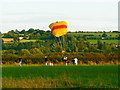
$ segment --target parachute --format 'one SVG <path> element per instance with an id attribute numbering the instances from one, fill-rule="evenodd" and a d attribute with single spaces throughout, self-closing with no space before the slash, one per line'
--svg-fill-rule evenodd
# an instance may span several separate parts
<path id="1" fill-rule="evenodd" d="M 63 55 L 65 51 L 64 41 L 65 43 L 64 36 L 67 32 L 67 22 L 63 21 L 59 21 L 61 22 L 55 22 L 50 24 L 49 27 L 51 29 L 51 33 L 54 35 L 56 40 L 57 40 L 58 37 L 59 39 L 60 44 L 62 51 Z M 60 38 L 61 35 L 63 38 L 63 44 L 64 48 L 63 50 L 62 44 Z"/>
<path id="2" fill-rule="evenodd" d="M 59 22 L 51 23 L 49 26 L 50 30 L 51 28 L 51 32 L 55 37 L 59 37 L 66 34 L 67 32 L 67 23 L 65 21 L 61 21 Z"/>

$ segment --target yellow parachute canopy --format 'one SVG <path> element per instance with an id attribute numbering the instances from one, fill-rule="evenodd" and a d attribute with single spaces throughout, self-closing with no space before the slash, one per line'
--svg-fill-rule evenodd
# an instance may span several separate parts
<path id="1" fill-rule="evenodd" d="M 49 25 L 49 27 L 51 30 L 51 32 L 54 36 L 59 37 L 66 34 L 67 32 L 67 22 L 63 21 L 58 22 L 52 23 Z"/>

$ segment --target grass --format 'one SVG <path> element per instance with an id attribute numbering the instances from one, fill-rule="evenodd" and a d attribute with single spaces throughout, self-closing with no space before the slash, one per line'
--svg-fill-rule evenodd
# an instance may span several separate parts
<path id="1" fill-rule="evenodd" d="M 107 42 L 105 43 L 109 44 L 113 43 L 118 44 L 118 40 L 101 40 L 102 43 Z M 97 41 L 99 40 L 87 40 L 91 42 L 91 44 L 97 44 Z"/>
<path id="2" fill-rule="evenodd" d="M 36 66 L 30 65 L 19 67 L 20 66 L 11 65 L 7 66 L 7 65 L 2 67 L 2 87 L 5 88 L 72 88 L 76 87 L 83 88 L 118 88 L 118 65 L 83 65 L 73 66 L 75 65 L 66 66 L 62 65 L 48 66 L 40 65 L 42 66 L 34 65 Z"/>
<path id="3" fill-rule="evenodd" d="M 85 32 L 83 33 L 66 33 L 69 35 L 73 35 L 77 36 L 82 35 L 80 36 L 87 35 L 92 35 L 97 36 L 101 35 L 101 37 L 103 33 L 97 32 L 98 33 L 92 32 L 87 32 L 89 33 Z M 106 32 L 107 36 L 113 35 L 112 36 L 112 37 L 116 37 L 120 34 L 116 33 L 111 33 L 113 32 L 109 33 L 111 32 Z"/>

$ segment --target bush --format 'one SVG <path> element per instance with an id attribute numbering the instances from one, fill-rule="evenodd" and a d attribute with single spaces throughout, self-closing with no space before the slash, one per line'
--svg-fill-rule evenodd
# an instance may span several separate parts
<path id="1" fill-rule="evenodd" d="M 101 64 L 106 63 L 111 63 L 111 65 L 113 61 L 115 65 L 116 64 L 119 62 L 117 62 L 119 54 L 113 53 L 106 54 L 104 55 L 103 53 L 87 52 L 86 53 L 82 52 L 76 52 L 70 53 L 66 52 L 65 55 L 61 54 L 63 53 L 57 52 L 52 52 L 47 54 L 49 63 L 51 60 L 54 63 L 59 63 L 63 62 L 62 57 L 63 59 L 63 56 L 67 56 L 68 57 L 68 61 L 71 63 L 74 58 L 77 57 L 78 59 L 78 63 L 83 64 L 83 63 L 86 64 L 96 64 L 94 63 L 98 64 L 103 63 Z M 22 53 L 24 54 L 21 54 L 22 60 L 23 63 L 28 64 L 36 64 L 45 62 L 44 56 L 46 56 L 42 53 L 31 54 L 31 53 L 28 54 L 24 53 L 30 51 L 28 50 L 22 50 Z M 9 54 L 4 51 L 4 53 L 2 55 L 2 62 L 3 64 L 7 64 L 7 63 L 11 64 L 16 62 L 17 64 L 19 61 L 19 54 L 9 53 Z M 26 52 L 23 52 L 24 51 Z"/>

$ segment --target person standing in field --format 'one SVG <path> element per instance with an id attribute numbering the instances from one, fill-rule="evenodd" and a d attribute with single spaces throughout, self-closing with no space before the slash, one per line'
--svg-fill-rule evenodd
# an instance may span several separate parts
<path id="1" fill-rule="evenodd" d="M 66 64 L 67 67 L 67 56 L 65 56 L 64 55 L 63 60 Z"/>
<path id="2" fill-rule="evenodd" d="M 65 58 L 66 65 L 67 67 L 67 55 Z"/>
<path id="3" fill-rule="evenodd" d="M 45 64 L 47 67 L 47 63 L 48 59 L 47 61 L 47 56 L 45 56 Z"/>
<path id="4" fill-rule="evenodd" d="M 19 66 L 21 66 L 22 60 L 21 56 L 19 56 Z"/>
<path id="5" fill-rule="evenodd" d="M 72 60 L 74 66 L 75 63 L 75 59 Z"/>
<path id="6" fill-rule="evenodd" d="M 74 64 L 77 65 L 78 61 L 78 59 L 76 58 L 74 58 Z"/>
<path id="7" fill-rule="evenodd" d="M 50 65 L 51 67 L 52 63 L 50 60 Z"/>
<path id="8" fill-rule="evenodd" d="M 67 59 L 65 55 L 63 58 L 63 62 L 64 60 L 66 63 L 66 59 Z"/>
<path id="9" fill-rule="evenodd" d="M 53 66 L 53 62 L 51 62 L 52 67 Z"/>

